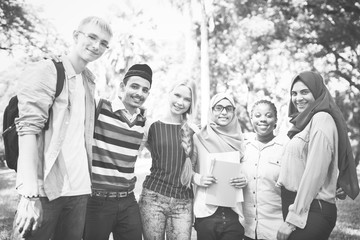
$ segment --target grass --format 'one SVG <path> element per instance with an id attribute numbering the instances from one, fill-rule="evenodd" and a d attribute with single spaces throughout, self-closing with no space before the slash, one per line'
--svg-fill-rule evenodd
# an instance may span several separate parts
<path id="1" fill-rule="evenodd" d="M 0 240 L 10 240 L 10 235 L 12 228 L 12 224 L 17 204 L 17 194 L 15 190 L 15 172 L 6 168 L 0 167 Z M 358 196 L 354 201 L 349 198 L 337 202 L 338 214 L 337 223 L 329 239 L 332 240 L 360 240 L 360 234 L 359 224 L 360 220 L 360 197 Z M 149 170 L 150 162 L 148 159 L 142 159 L 137 162 L 136 168 L 138 176 L 138 181 L 135 189 L 135 193 L 137 197 L 139 196 L 142 186 L 141 186 L 145 176 Z M 196 240 L 196 232 L 193 230 L 192 240 Z"/>
<path id="2" fill-rule="evenodd" d="M 336 227 L 334 229 L 330 237 L 331 240 L 351 240 L 360 239 L 360 231 L 359 227 L 360 217 L 360 198 L 359 196 L 353 201 L 352 199 L 348 198 L 343 201 L 338 201 L 337 204 L 338 212 L 337 210 L 338 215 Z"/>
<path id="3" fill-rule="evenodd" d="M 13 170 L 9 170 L 2 168 L 0 170 L 0 240 L 9 240 L 12 227 L 12 224 L 17 204 L 17 198 L 18 200 L 17 194 L 15 190 L 15 173 Z"/>

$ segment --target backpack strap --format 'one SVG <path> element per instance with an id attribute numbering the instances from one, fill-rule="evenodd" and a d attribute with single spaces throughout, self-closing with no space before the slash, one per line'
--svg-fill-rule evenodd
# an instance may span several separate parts
<path id="1" fill-rule="evenodd" d="M 59 96 L 62 91 L 64 85 L 65 77 L 65 70 L 62 62 L 57 62 L 54 60 L 52 60 L 56 68 L 57 72 L 57 82 L 56 87 L 55 98 Z"/>
<path id="2" fill-rule="evenodd" d="M 64 85 L 65 79 L 65 70 L 62 62 L 57 62 L 54 60 L 52 60 L 56 68 L 57 74 L 56 88 L 54 101 L 53 102 L 49 110 L 48 119 L 46 123 L 45 122 L 44 130 L 48 130 L 49 129 L 49 125 L 52 108 L 53 103 L 54 105 L 55 100 L 61 93 Z"/>

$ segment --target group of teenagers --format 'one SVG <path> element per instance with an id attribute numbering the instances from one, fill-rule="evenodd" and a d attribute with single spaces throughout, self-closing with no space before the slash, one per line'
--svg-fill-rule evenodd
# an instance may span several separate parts
<path id="1" fill-rule="evenodd" d="M 152 84 L 152 69 L 146 64 L 135 64 L 128 69 L 119 85 L 118 95 L 112 101 L 94 98 L 95 87 L 94 76 L 86 66 L 100 57 L 107 49 L 112 36 L 112 31 L 108 23 L 97 17 L 84 18 L 73 34 L 74 43 L 68 54 L 60 57 L 65 69 L 66 80 L 61 94 L 55 99 L 56 79 L 56 69 L 51 60 L 43 60 L 30 65 L 24 73 L 18 90 L 19 114 L 16 123 L 19 139 L 19 154 L 16 187 L 20 197 L 15 219 L 12 239 L 61 240 L 107 240 L 112 232 L 114 240 L 127 239 L 168 239 L 179 240 L 191 239 L 192 227 L 196 230 L 198 240 L 221 239 L 225 240 L 246 239 L 282 240 L 289 239 L 327 239 L 335 225 L 337 216 L 336 199 L 347 195 L 354 199 L 359 191 L 359 187 L 345 120 L 318 73 L 307 71 L 296 75 L 291 82 L 289 115 L 292 126 L 288 133 L 288 138 L 280 138 L 274 134 L 278 118 L 276 106 L 268 100 L 259 100 L 253 105 L 250 115 L 254 133 L 244 137 L 237 117 L 235 101 L 230 93 L 217 93 L 211 98 L 207 125 L 200 128 L 192 120 L 196 97 L 194 84 L 189 81 L 175 82 L 157 108 L 165 114 L 157 120 L 149 120 L 142 106 L 149 95 Z M 240 175 L 229 177 L 229 186 L 243 191 L 243 201 L 236 202 L 234 207 L 210 205 L 206 201 L 206 189 L 217 183 L 217 178 L 210 173 L 211 163 L 206 156 L 210 153 L 223 153 L 239 151 Z M 150 172 L 145 178 L 138 203 L 134 194 L 136 181 L 135 164 L 143 146 L 149 150 L 152 162 Z M 42 130 L 50 115 L 49 130 Z"/>

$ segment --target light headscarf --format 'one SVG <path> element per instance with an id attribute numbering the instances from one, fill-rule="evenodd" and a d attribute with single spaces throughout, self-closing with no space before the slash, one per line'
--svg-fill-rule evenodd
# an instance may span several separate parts
<path id="1" fill-rule="evenodd" d="M 300 80 L 307 86 L 315 98 L 315 102 L 308 107 L 303 112 L 299 113 L 293 103 L 290 100 L 289 113 L 290 121 L 294 126 L 289 130 L 288 135 L 291 138 L 304 129 L 316 113 L 321 111 L 329 113 L 335 121 L 338 133 L 338 167 L 339 169 L 338 184 L 345 192 L 349 196 L 353 199 L 355 199 L 359 192 L 359 187 L 355 163 L 348 135 L 346 122 L 340 110 L 334 101 L 324 83 L 321 75 L 315 72 L 305 71 L 296 76 L 292 81 L 291 86 L 291 90 L 292 90 L 294 83 Z"/>
<path id="2" fill-rule="evenodd" d="M 208 124 L 202 129 L 198 135 L 199 140 L 210 153 L 223 152 L 236 151 L 240 151 L 242 157 L 243 151 L 243 139 L 241 127 L 238 118 L 234 115 L 231 121 L 228 125 L 224 126 L 220 126 L 215 123 L 213 119 L 213 114 L 212 110 L 215 105 L 220 101 L 224 99 L 229 100 L 233 107 L 235 107 L 235 103 L 231 95 L 226 93 L 218 93 L 210 100 L 209 119 Z"/>

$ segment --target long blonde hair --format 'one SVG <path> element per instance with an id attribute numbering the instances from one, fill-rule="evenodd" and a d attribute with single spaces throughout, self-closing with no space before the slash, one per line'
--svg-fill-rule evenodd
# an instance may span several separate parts
<path id="1" fill-rule="evenodd" d="M 172 90 L 179 86 L 183 86 L 187 87 L 190 91 L 191 95 L 191 104 L 188 110 L 182 115 L 181 122 L 180 137 L 181 145 L 184 151 L 185 155 L 185 162 L 184 162 L 180 179 L 182 184 L 190 189 L 194 164 L 191 159 L 192 159 L 193 150 L 194 146 L 193 141 L 193 136 L 194 132 L 190 126 L 189 121 L 193 120 L 192 116 L 195 111 L 195 107 L 196 93 L 195 84 L 190 81 L 182 81 L 177 83 L 173 86 Z"/>

